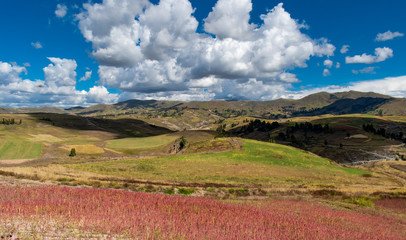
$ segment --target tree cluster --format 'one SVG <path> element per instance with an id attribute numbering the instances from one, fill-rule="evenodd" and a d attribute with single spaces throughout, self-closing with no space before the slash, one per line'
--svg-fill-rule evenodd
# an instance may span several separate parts
<path id="1" fill-rule="evenodd" d="M 249 133 L 254 131 L 258 131 L 265 132 L 271 131 L 279 127 L 279 123 L 277 122 L 273 122 L 271 123 L 263 121 L 256 119 L 255 121 L 251 120 L 248 125 L 243 126 L 241 129 L 241 131 L 245 133 Z"/>
<path id="2" fill-rule="evenodd" d="M 306 132 L 312 132 L 319 133 L 323 132 L 326 133 L 330 133 L 331 131 L 328 124 L 323 125 L 321 124 L 313 124 L 309 122 L 304 122 L 306 123 L 297 123 L 293 126 L 288 127 L 291 131 L 293 133 L 299 130 L 302 130 Z"/>
<path id="3" fill-rule="evenodd" d="M 306 122 L 302 123 L 296 123 L 295 125 L 287 127 L 285 132 L 279 132 L 278 135 L 277 139 L 290 142 L 295 146 L 300 148 L 304 148 L 305 146 L 310 144 L 314 137 L 308 135 L 309 132 L 316 133 L 332 133 L 332 129 L 330 128 L 328 124 L 323 125 L 321 124 L 313 124 L 309 122 Z M 303 131 L 303 138 L 299 138 L 294 135 L 296 131 Z M 325 140 L 325 145 L 329 144 Z"/>
<path id="4" fill-rule="evenodd" d="M 0 122 L 0 124 L 7 125 L 12 125 L 16 124 L 20 125 L 22 124 L 22 120 L 17 121 L 19 122 L 15 121 L 15 119 L 14 118 L 10 119 L 7 119 L 3 118 Z"/>
<path id="5" fill-rule="evenodd" d="M 406 144 L 406 138 L 404 139 L 403 140 L 404 134 L 404 133 L 400 131 L 401 132 L 395 133 L 387 133 L 385 129 L 383 128 L 376 128 L 372 125 L 374 124 L 363 124 L 362 127 L 364 131 L 375 134 L 375 135 L 379 135 L 383 137 L 405 142 Z"/>

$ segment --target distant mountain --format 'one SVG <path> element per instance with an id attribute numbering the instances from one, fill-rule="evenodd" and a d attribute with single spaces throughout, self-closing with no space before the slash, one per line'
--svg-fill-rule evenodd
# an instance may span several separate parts
<path id="1" fill-rule="evenodd" d="M 324 107 L 309 111 L 299 112 L 294 113 L 294 115 L 306 115 L 311 116 L 329 114 L 339 115 L 346 114 L 365 113 L 372 112 L 380 106 L 381 106 L 387 102 L 391 101 L 391 99 L 383 98 L 361 97 L 354 99 L 349 98 L 341 99 L 337 100 L 331 104 Z"/>
<path id="2" fill-rule="evenodd" d="M 373 112 L 378 108 L 382 109 L 383 114 L 387 113 L 391 115 L 393 111 L 386 109 L 385 104 L 393 104 L 397 101 L 397 109 L 396 113 L 402 113 L 402 103 L 403 99 L 397 99 L 384 95 L 371 92 L 362 92 L 350 91 L 348 92 L 331 93 L 323 92 L 310 95 L 298 100 L 286 99 L 280 99 L 269 101 L 227 101 L 223 100 L 201 101 L 186 102 L 176 101 L 138 100 L 130 100 L 110 105 L 101 104 L 92 106 L 84 109 L 75 109 L 69 112 L 81 115 L 97 116 L 104 115 L 139 114 L 148 110 L 153 111 L 157 111 L 161 113 L 173 110 L 177 112 L 194 111 L 202 110 L 211 112 L 222 117 L 236 116 L 240 115 L 267 118 L 302 115 L 317 114 L 333 114 L 366 113 Z"/>
<path id="3" fill-rule="evenodd" d="M 60 108 L 54 107 L 47 107 L 29 108 L 10 108 L 0 107 L 0 113 L 5 114 L 9 114 L 28 113 L 51 113 L 66 114 L 69 113 L 65 110 Z"/>
<path id="4" fill-rule="evenodd" d="M 45 107 L 39 108 L 22 108 L 18 109 L 6 108 L 0 108 L 0 113 L 31 113 L 36 112 L 69 114 L 98 117 L 99 116 L 110 116 L 131 115 L 131 117 L 147 118 L 174 117 L 211 119 L 241 116 L 246 116 L 271 119 L 284 117 L 310 115 L 334 114 L 367 113 L 378 115 L 406 115 L 406 99 L 400 98 L 396 98 L 372 92 L 364 92 L 350 91 L 346 92 L 331 93 L 321 92 L 310 95 L 298 100 L 288 99 L 280 99 L 269 101 L 230 101 L 220 100 L 187 102 L 177 101 L 141 100 L 130 100 L 113 104 L 99 104 L 88 107 L 76 107 L 65 109 Z"/>

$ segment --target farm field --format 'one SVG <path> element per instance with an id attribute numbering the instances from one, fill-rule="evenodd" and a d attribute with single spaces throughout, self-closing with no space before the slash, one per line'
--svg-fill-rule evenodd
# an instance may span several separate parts
<path id="1" fill-rule="evenodd" d="M 15 239 L 69 238 L 120 239 L 328 239 L 333 235 L 335 239 L 404 239 L 406 232 L 405 198 L 406 194 L 406 163 L 402 161 L 383 161 L 348 167 L 296 147 L 268 142 L 270 138 L 301 121 L 316 124 L 328 124 L 336 132 L 321 134 L 316 139 L 321 149 L 323 140 L 327 139 L 329 144 L 323 148 L 333 152 L 348 151 L 364 144 L 369 148 L 390 147 L 397 143 L 396 152 L 402 152 L 404 148 L 395 141 L 362 131 L 362 123 L 371 122 L 377 127 L 392 124 L 386 120 L 361 115 L 341 116 L 304 117 L 279 121 L 280 127 L 273 133 L 255 131 L 246 136 L 232 133 L 230 129 L 248 124 L 251 118 L 231 118 L 211 126 L 226 125 L 225 132 L 221 133 L 211 130 L 191 130 L 172 132 L 146 122 L 122 119 L 94 119 L 72 116 L 39 114 L 13 115 L 22 121 L 21 125 L 0 126 L 0 191 L 5 194 L 0 197 L 0 236 L 11 236 Z M 184 137 L 186 144 L 180 151 L 170 152 Z M 67 157 L 71 148 L 76 148 L 77 157 Z M 334 146 L 341 142 L 345 143 L 344 149 Z M 261 141 L 247 138 L 257 135 Z M 347 131 L 352 132 L 347 139 Z M 357 134 L 364 136 L 358 139 Z"/>
<path id="2" fill-rule="evenodd" d="M 275 200 L 249 202 L 227 202 L 213 199 L 173 196 L 131 192 L 107 189 L 88 189 L 57 187 L 12 187 L 0 185 L 1 194 L 0 199 L 0 235 L 7 238 L 20 239 L 64 238 L 129 239 L 404 239 L 406 235 L 406 220 L 390 212 L 386 212 L 378 207 L 363 207 L 349 204 L 341 206 L 311 201 Z"/>
<path id="3" fill-rule="evenodd" d="M 112 140 L 108 141 L 106 145 L 107 147 L 115 149 L 135 149 L 150 148 L 157 147 L 168 144 L 176 139 L 176 137 L 172 136 L 163 135 L 159 135 L 159 136 L 148 137 L 144 138 L 128 138 Z"/>
<path id="4" fill-rule="evenodd" d="M 126 138 L 110 140 L 106 141 L 106 147 L 120 152 L 126 154 L 130 155 L 134 155 L 143 153 L 147 152 L 151 153 L 156 152 L 161 152 L 165 151 L 162 147 L 165 147 L 172 142 L 173 142 L 179 137 L 171 135 L 160 135 L 156 136 L 139 138 Z"/>
<path id="5" fill-rule="evenodd" d="M 274 183 L 285 185 L 308 183 L 335 183 L 364 182 L 363 174 L 368 174 L 369 172 L 353 168 L 346 168 L 332 164 L 329 160 L 306 153 L 287 146 L 277 144 L 265 143 L 252 140 L 243 140 L 242 151 L 236 151 L 219 153 L 184 155 L 153 158 L 135 159 L 68 165 L 66 167 L 81 171 L 126 178 L 144 179 L 165 182 L 207 183 L 264 186 Z"/>
<path id="6" fill-rule="evenodd" d="M 19 140 L 5 140 L 1 139 L 0 142 L 0 160 L 5 159 L 26 159 L 37 158 L 41 156 L 42 145 L 41 143 Z"/>

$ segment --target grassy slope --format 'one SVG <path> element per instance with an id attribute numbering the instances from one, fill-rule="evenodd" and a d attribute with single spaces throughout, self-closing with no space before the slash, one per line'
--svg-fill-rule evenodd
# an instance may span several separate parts
<path id="1" fill-rule="evenodd" d="M 0 114 L 0 119 L 4 118 L 9 119 L 14 118 L 17 123 L 22 119 L 22 124 L 10 125 L 0 125 L 0 159 L 16 159 L 37 158 L 41 156 L 41 152 L 48 158 L 67 157 L 71 148 L 76 148 L 77 154 L 84 155 L 105 155 L 110 156 L 114 150 L 106 152 L 104 149 L 105 142 L 109 140 L 130 136 L 149 136 L 168 132 L 167 130 L 149 125 L 143 122 L 135 120 L 115 120 L 93 119 L 83 118 L 75 116 L 52 114 Z M 117 140 L 122 144 L 128 140 Z M 156 139 L 152 139 L 150 143 L 157 141 L 159 137 Z"/>
<path id="2" fill-rule="evenodd" d="M 107 141 L 106 147 L 118 150 L 123 150 L 140 149 L 158 147 L 164 145 L 166 145 L 173 141 L 177 138 L 176 136 L 160 135 L 158 136 L 139 138 L 128 138 L 118 139 Z"/>
<path id="3" fill-rule="evenodd" d="M 332 164 L 326 159 L 303 152 L 293 148 L 276 144 L 265 143 L 251 140 L 244 140 L 243 151 L 192 155 L 182 155 L 167 157 L 140 159 L 69 165 L 69 167 L 78 170 L 127 178 L 141 179 L 155 181 L 180 182 L 195 182 L 250 185 L 289 184 L 316 183 L 314 184 L 329 183 L 350 183 L 364 180 L 360 175 L 368 173 L 358 169 L 346 168 L 340 167 Z"/>
<path id="4" fill-rule="evenodd" d="M 42 148 L 42 144 L 38 143 L 20 140 L 2 140 L 4 139 L 0 140 L 0 158 L 1 160 L 6 159 L 25 159 L 36 158 L 40 157 Z"/>

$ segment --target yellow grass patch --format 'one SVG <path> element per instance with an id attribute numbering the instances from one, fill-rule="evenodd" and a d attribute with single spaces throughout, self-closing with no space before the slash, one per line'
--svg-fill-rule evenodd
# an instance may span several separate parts
<path id="1" fill-rule="evenodd" d="M 119 154 L 124 154 L 121 152 L 117 151 L 113 149 L 108 148 L 104 148 L 105 151 L 107 151 Z"/>
<path id="2" fill-rule="evenodd" d="M 73 148 L 75 148 L 77 154 L 100 154 L 104 153 L 104 149 L 96 146 L 92 144 L 88 144 L 84 145 L 66 145 L 59 148 L 69 151 Z"/>
<path id="3" fill-rule="evenodd" d="M 52 135 L 46 134 L 31 134 L 29 135 L 33 138 L 29 139 L 32 141 L 41 142 L 49 142 L 51 143 L 60 142 L 63 140 L 59 138 Z"/>

